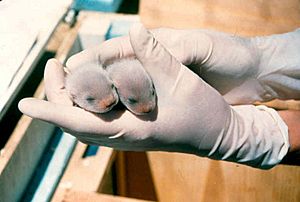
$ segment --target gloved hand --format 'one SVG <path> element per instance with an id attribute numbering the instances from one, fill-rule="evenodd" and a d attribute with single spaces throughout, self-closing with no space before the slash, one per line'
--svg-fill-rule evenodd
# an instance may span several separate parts
<path id="1" fill-rule="evenodd" d="M 300 99 L 300 29 L 290 33 L 260 37 L 246 38 L 223 33 L 204 30 L 180 30 L 163 28 L 151 30 L 157 40 L 162 44 L 182 63 L 187 66 L 213 87 L 221 93 L 229 104 L 251 104 L 257 101 L 268 101 L 276 98 L 281 99 Z M 129 57 L 134 55 L 128 36 L 109 40 L 97 48 L 84 51 L 70 58 L 66 66 L 76 66 L 78 63 L 93 60 L 99 60 L 103 63 L 107 63 L 121 57 Z"/>
<path id="2" fill-rule="evenodd" d="M 135 54 L 151 77 L 157 92 L 157 109 L 146 116 L 138 117 L 126 110 L 112 111 L 106 114 L 95 115 L 80 108 L 73 106 L 67 96 L 64 87 L 64 70 L 55 60 L 50 60 L 46 66 L 45 75 L 46 94 L 49 101 L 45 101 L 28 98 L 20 101 L 19 108 L 22 112 L 32 117 L 44 120 L 60 126 L 84 143 L 103 145 L 123 150 L 157 150 L 189 153 L 212 158 L 237 162 L 261 168 L 269 168 L 277 164 L 287 153 L 289 146 L 287 138 L 287 128 L 281 119 L 275 111 L 267 108 L 257 108 L 251 105 L 234 107 L 229 106 L 220 94 L 175 58 L 141 25 L 135 25 L 130 32 L 130 41 Z"/>

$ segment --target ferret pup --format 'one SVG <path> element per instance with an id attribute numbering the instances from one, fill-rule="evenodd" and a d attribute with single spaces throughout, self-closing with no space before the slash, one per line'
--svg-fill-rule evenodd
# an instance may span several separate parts
<path id="1" fill-rule="evenodd" d="M 72 101 L 80 107 L 88 111 L 96 113 L 104 113 L 109 111 L 118 103 L 119 99 L 116 89 L 113 83 L 109 77 L 107 73 L 101 66 L 93 64 L 85 64 L 85 66 L 73 70 L 67 74 L 66 78 L 65 87 Z"/>
<path id="2" fill-rule="evenodd" d="M 156 105 L 157 98 L 155 89 L 152 81 L 150 77 L 143 67 L 141 63 L 136 59 L 123 59 L 110 65 L 105 68 L 109 76 L 113 82 L 116 88 L 121 102 L 126 106 L 128 110 L 137 115 L 144 115 L 151 112 L 155 109 Z"/>

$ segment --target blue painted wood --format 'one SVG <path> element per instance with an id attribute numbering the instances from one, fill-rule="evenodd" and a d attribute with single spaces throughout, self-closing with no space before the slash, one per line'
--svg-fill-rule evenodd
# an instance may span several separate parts
<path id="1" fill-rule="evenodd" d="M 136 22 L 132 21 L 124 20 L 114 20 L 116 21 L 112 21 L 108 31 L 107 32 L 105 38 L 106 40 L 109 39 L 122 36 L 125 35 L 127 35 L 131 26 L 132 25 Z"/>
<path id="2" fill-rule="evenodd" d="M 87 146 L 86 150 L 83 155 L 83 158 L 94 156 L 96 155 L 100 147 L 95 145 L 88 145 L 88 148 Z"/>
<path id="3" fill-rule="evenodd" d="M 122 2 L 122 0 L 74 0 L 74 2 L 71 7 L 72 9 L 77 10 L 90 10 L 94 11 L 111 12 L 116 12 L 119 8 Z"/>
<path id="4" fill-rule="evenodd" d="M 30 182 L 22 200 L 23 201 L 41 202 L 46 201 L 50 201 L 51 198 L 67 165 L 70 158 L 72 154 L 76 144 L 76 138 L 68 134 L 64 133 L 60 130 L 57 130 L 55 135 L 45 153 L 40 163 L 35 172 L 35 174 Z"/>

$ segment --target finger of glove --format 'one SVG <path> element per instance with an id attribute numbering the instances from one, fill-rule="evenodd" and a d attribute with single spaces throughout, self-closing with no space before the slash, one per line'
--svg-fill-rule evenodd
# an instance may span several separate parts
<path id="1" fill-rule="evenodd" d="M 102 119 L 95 115 L 80 108 L 53 103 L 46 101 L 33 98 L 25 98 L 20 101 L 18 106 L 21 112 L 33 118 L 36 118 L 48 122 L 52 123 L 69 131 L 79 134 L 89 134 L 91 138 L 93 134 L 95 136 L 100 139 L 102 135 L 105 139 L 109 136 L 117 135 L 121 130 L 119 126 L 117 120 L 111 121 L 107 121 Z"/>
<path id="2" fill-rule="evenodd" d="M 192 62 L 194 55 L 193 51 L 194 47 L 189 45 L 191 45 L 190 41 L 194 42 L 192 34 L 190 33 L 194 32 L 189 30 L 185 30 L 166 28 L 158 28 L 160 29 L 156 29 L 150 30 L 151 32 L 154 36 L 163 46 L 167 48 L 170 53 L 177 58 L 177 60 L 184 64 L 185 65 L 190 65 Z M 193 45 L 195 46 L 195 42 Z"/>
<path id="3" fill-rule="evenodd" d="M 128 36 L 122 36 L 124 37 L 119 37 L 108 40 L 104 42 L 99 46 L 93 48 L 87 49 L 81 52 L 70 57 L 66 63 L 66 66 L 71 70 L 79 67 L 86 63 L 95 62 L 99 64 L 106 65 L 110 64 L 111 63 L 115 60 L 126 57 L 133 57 L 134 55 Z"/>
<path id="4" fill-rule="evenodd" d="M 64 73 L 63 66 L 55 59 L 51 59 L 47 62 L 44 73 L 45 89 L 46 96 L 49 101 L 56 103 L 68 105 L 72 105 L 72 102 L 69 97 L 66 91 L 65 86 L 65 71 Z"/>
<path id="5" fill-rule="evenodd" d="M 98 60 L 97 55 L 98 48 L 89 48 L 91 49 L 87 49 L 73 55 L 67 60 L 66 65 L 67 69 L 71 72 L 75 69 L 81 67 L 82 67 L 87 63 L 91 63 L 98 64 Z"/>
<path id="6" fill-rule="evenodd" d="M 154 37 L 142 24 L 136 24 L 132 26 L 129 33 L 130 37 L 130 41 L 133 49 L 137 58 L 142 64 L 143 66 L 150 75 L 153 81 L 156 88 L 160 88 L 160 90 L 164 91 L 168 91 L 176 82 L 179 72 L 181 68 L 181 64 L 177 60 L 177 59 L 170 54 Z"/>
<path id="7" fill-rule="evenodd" d="M 197 65 L 204 64 L 210 57 L 212 53 L 213 44 L 212 39 L 214 38 L 215 34 L 206 30 L 177 29 L 167 28 L 160 28 L 158 29 L 154 29 L 150 31 L 158 41 L 167 48 L 170 53 L 178 59 L 182 64 L 187 65 Z"/>

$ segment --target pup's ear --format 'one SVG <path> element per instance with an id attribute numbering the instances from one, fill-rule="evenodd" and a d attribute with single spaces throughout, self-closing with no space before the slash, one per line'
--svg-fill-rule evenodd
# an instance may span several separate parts
<path id="1" fill-rule="evenodd" d="M 70 92 L 68 94 L 71 99 L 73 100 L 77 98 L 77 97 L 74 93 Z"/>
<path id="2" fill-rule="evenodd" d="M 116 86 L 114 87 L 118 89 L 120 86 L 120 84 L 118 80 L 115 80 L 113 83 L 113 85 Z"/>

